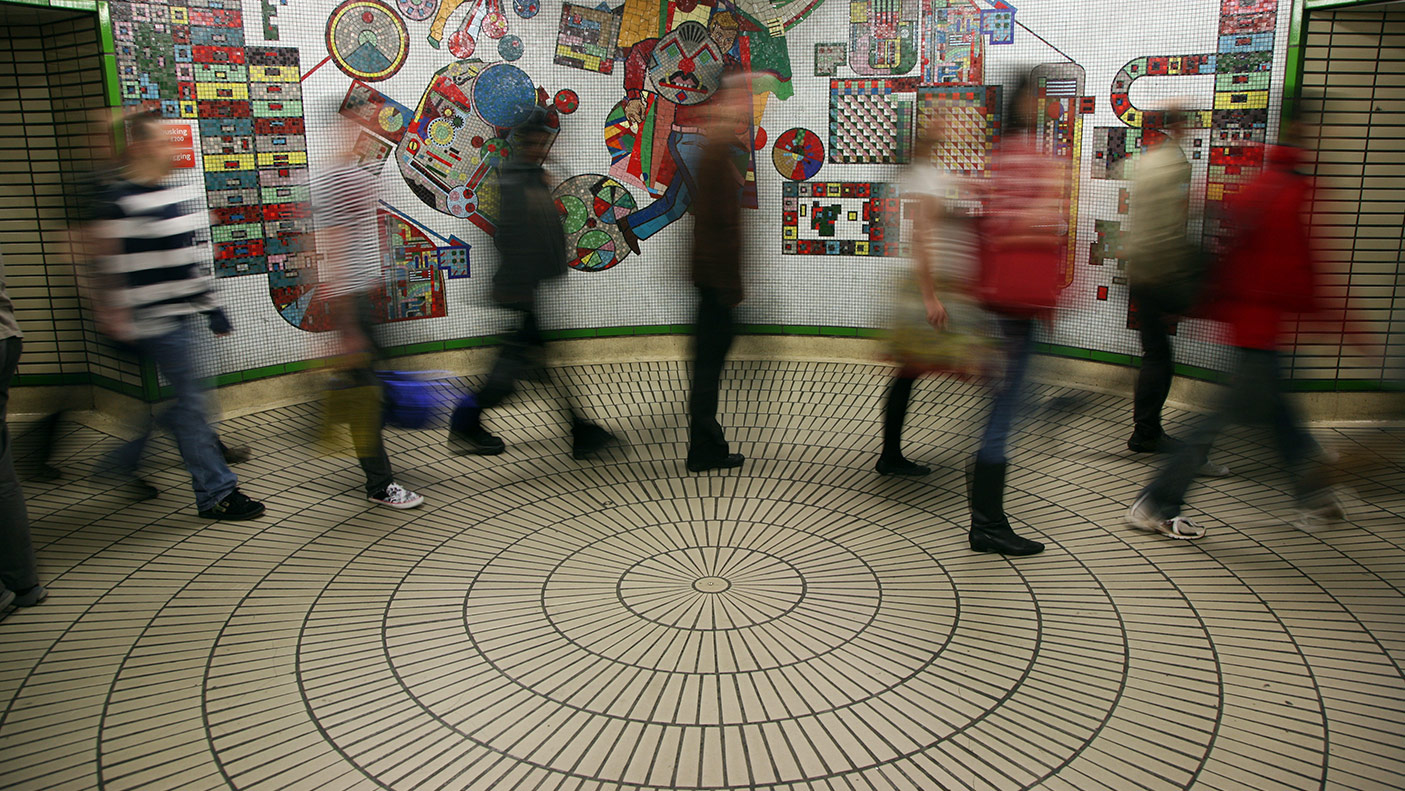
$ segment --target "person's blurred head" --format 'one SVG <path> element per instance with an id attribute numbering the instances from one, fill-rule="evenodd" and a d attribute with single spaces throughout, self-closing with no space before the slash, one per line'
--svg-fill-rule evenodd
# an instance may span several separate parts
<path id="1" fill-rule="evenodd" d="M 914 142 L 912 162 L 921 163 L 935 156 L 938 150 L 947 139 L 948 125 L 947 113 L 938 105 L 925 117 L 924 122 L 918 125 Z"/>
<path id="2" fill-rule="evenodd" d="M 530 117 L 516 129 L 513 138 L 513 156 L 516 160 L 534 165 L 544 163 L 549 153 L 554 132 L 547 123 L 547 114 L 539 108 L 534 110 Z"/>
<path id="3" fill-rule="evenodd" d="M 1030 70 L 1021 70 L 1017 81 L 1009 96 L 1004 124 L 1006 130 L 1015 132 L 1031 130 L 1037 124 L 1038 102 L 1037 86 Z"/>
<path id="4" fill-rule="evenodd" d="M 333 144 L 339 156 L 344 160 L 354 160 L 358 157 L 357 145 L 362 128 L 352 116 L 373 119 L 375 115 L 374 107 L 360 96 L 353 95 L 347 98 L 344 104 L 340 104 L 331 109 L 330 114 L 333 120 L 333 139 L 329 142 Z"/>
<path id="5" fill-rule="evenodd" d="M 1183 140 L 1189 129 L 1195 112 L 1188 109 L 1185 101 L 1180 99 L 1168 102 L 1162 113 L 1162 122 L 1160 130 L 1170 139 L 1178 142 Z"/>
<path id="6" fill-rule="evenodd" d="M 148 112 L 142 112 L 124 118 L 126 146 L 123 153 L 123 161 L 131 177 L 141 182 L 154 183 L 168 175 L 174 164 L 174 158 L 177 152 L 175 146 L 166 133 L 159 115 Z"/>

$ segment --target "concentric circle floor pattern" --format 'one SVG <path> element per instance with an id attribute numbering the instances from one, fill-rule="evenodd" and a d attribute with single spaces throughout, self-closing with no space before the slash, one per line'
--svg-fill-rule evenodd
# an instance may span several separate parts
<path id="1" fill-rule="evenodd" d="M 626 441 L 591 461 L 571 460 L 558 411 L 533 387 L 489 417 L 509 449 L 493 459 L 447 455 L 441 429 L 390 435 L 398 477 L 429 500 L 420 511 L 375 510 L 361 498 L 355 462 L 318 455 L 314 407 L 288 407 L 225 422 L 223 434 L 257 453 L 238 473 L 270 513 L 257 523 L 210 524 L 193 516 L 186 477 L 169 443 L 159 444 L 151 476 L 164 495 L 135 505 L 104 479 L 84 476 L 110 440 L 89 428 L 71 428 L 61 443 L 68 481 L 25 484 L 50 601 L 0 623 L 0 785 L 7 788 L 488 789 L 1225 789 L 1392 789 L 1405 787 L 1405 532 L 1400 471 L 1357 480 L 1348 523 L 1305 534 L 1283 521 L 1289 502 L 1270 447 L 1251 434 L 1229 436 L 1219 457 L 1238 474 L 1197 484 L 1192 500 L 1211 532 L 1194 544 L 1126 531 L 1120 516 L 1153 467 L 1122 449 L 1130 405 L 1118 398 L 1041 385 L 1018 440 L 1007 505 L 1020 530 L 1050 545 L 1042 556 L 1010 560 L 965 547 L 964 470 L 984 413 L 979 389 L 945 380 L 920 383 L 907 427 L 908 454 L 936 468 L 926 479 L 887 479 L 872 472 L 885 370 L 857 364 L 734 363 L 724 384 L 723 421 L 747 462 L 743 469 L 689 476 L 682 468 L 685 366 L 662 363 L 568 368 L 591 410 Z M 1343 444 L 1361 435 L 1324 431 L 1325 442 Z"/>

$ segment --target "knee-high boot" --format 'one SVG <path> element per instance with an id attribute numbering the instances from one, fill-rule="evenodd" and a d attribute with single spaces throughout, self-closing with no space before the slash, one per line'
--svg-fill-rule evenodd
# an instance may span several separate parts
<path id="1" fill-rule="evenodd" d="M 971 550 L 979 552 L 994 552 L 1006 555 L 1019 556 L 1032 555 L 1043 551 L 1044 544 L 1018 536 L 1011 527 L 1003 510 L 1003 498 L 1007 466 L 1005 462 L 993 463 L 976 461 L 972 467 L 969 485 L 969 496 L 971 511 L 971 525 L 969 536 Z"/>

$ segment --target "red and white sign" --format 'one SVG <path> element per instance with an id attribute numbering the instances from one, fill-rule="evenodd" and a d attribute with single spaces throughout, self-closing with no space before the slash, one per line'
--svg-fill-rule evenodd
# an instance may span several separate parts
<path id="1" fill-rule="evenodd" d="M 194 154 L 191 124 L 183 123 L 168 123 L 163 126 L 168 139 L 173 146 L 173 159 L 175 168 L 194 168 L 196 164 Z"/>

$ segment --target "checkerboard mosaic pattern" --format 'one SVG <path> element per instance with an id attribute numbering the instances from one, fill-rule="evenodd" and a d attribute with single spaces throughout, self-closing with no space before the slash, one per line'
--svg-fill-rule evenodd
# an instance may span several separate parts
<path id="1" fill-rule="evenodd" d="M 843 80 L 837 79 L 830 82 L 829 130 L 829 162 L 841 164 L 900 164 L 909 162 L 911 157 L 912 132 L 918 82 L 914 79 L 885 79 Z"/>

